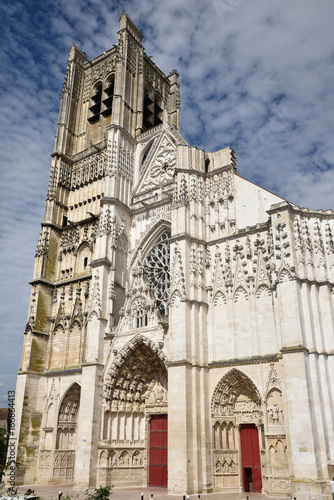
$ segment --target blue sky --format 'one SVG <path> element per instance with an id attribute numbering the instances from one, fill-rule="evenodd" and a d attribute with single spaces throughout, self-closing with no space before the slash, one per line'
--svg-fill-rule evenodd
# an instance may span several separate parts
<path id="1" fill-rule="evenodd" d="M 237 153 L 239 171 L 241 175 L 301 206 L 325 209 L 334 208 L 334 133 L 334 2 L 330 0 L 203 0 L 142 0 L 131 1 L 97 0 L 32 0 L 5 2 L 0 2 L 0 14 L 2 21 L 0 82 L 1 86 L 0 141 L 0 214 L 1 302 L 0 407 L 7 405 L 7 391 L 14 388 L 20 361 L 24 329 L 27 318 L 30 288 L 28 282 L 32 277 L 35 251 L 44 214 L 44 205 L 58 116 L 59 100 L 70 47 L 73 41 L 92 59 L 116 43 L 119 18 L 123 8 L 142 31 L 146 52 L 167 75 L 173 68 L 179 71 L 181 90 L 181 132 L 191 145 L 211 151 L 230 145 Z"/>

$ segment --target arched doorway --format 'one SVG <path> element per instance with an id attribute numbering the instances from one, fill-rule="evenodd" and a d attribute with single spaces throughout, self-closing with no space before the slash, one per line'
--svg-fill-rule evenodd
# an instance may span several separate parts
<path id="1" fill-rule="evenodd" d="M 113 484 L 121 486 L 167 486 L 167 372 L 162 354 L 156 345 L 147 338 L 141 335 L 137 335 L 118 353 L 106 377 L 104 389 L 104 407 L 98 468 L 98 480 L 100 485 Z"/>
<path id="2" fill-rule="evenodd" d="M 53 460 L 53 483 L 73 483 L 76 444 L 78 416 L 80 403 L 80 394 L 81 388 L 76 382 L 69 389 L 65 395 L 59 411 L 57 426 L 56 445 Z"/>
<path id="3" fill-rule="evenodd" d="M 219 490 L 240 491 L 243 487 L 244 491 L 262 491 L 262 481 L 260 457 L 258 429 L 262 424 L 261 397 L 256 387 L 249 377 L 238 369 L 231 369 L 218 383 L 213 395 L 211 407 L 213 422 L 213 483 L 215 488 Z"/>

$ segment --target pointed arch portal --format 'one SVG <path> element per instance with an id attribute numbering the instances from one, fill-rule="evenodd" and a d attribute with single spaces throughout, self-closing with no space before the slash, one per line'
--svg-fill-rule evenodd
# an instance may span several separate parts
<path id="1" fill-rule="evenodd" d="M 223 377 L 217 385 L 212 398 L 211 407 L 213 419 L 213 474 L 214 486 L 218 488 L 232 488 L 237 490 L 241 487 L 246 491 L 262 492 L 262 480 L 258 429 L 262 424 L 261 398 L 258 390 L 252 380 L 244 373 L 237 369 L 232 369 Z"/>
<path id="2" fill-rule="evenodd" d="M 98 477 L 100 484 L 113 484 L 123 486 L 145 485 L 167 487 L 167 372 L 161 352 L 153 342 L 141 335 L 137 335 L 134 339 L 127 344 L 117 355 L 107 375 L 104 390 L 104 412 L 102 426 L 101 449 L 98 466 L 99 470 Z"/>

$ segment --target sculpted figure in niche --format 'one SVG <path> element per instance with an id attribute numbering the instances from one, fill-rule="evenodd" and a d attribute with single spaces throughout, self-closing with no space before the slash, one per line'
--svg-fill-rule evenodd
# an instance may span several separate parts
<path id="1" fill-rule="evenodd" d="M 123 465 L 124 466 L 129 465 L 129 459 L 128 454 L 125 450 L 124 452 L 122 452 L 119 458 L 119 465 Z"/>
<path id="2" fill-rule="evenodd" d="M 162 385 L 159 383 L 158 383 L 156 388 L 155 395 L 156 402 L 161 402 L 163 400 L 164 392 Z"/>
<path id="3" fill-rule="evenodd" d="M 223 472 L 223 468 L 221 462 L 218 460 L 216 464 L 216 473 L 221 473 Z"/>
<path id="4" fill-rule="evenodd" d="M 71 410 L 71 421 L 75 421 L 76 419 L 76 415 L 77 403 L 74 403 Z"/>
<path id="5" fill-rule="evenodd" d="M 281 394 L 279 390 L 272 390 L 268 396 L 267 401 L 267 413 L 268 423 L 272 425 L 283 425 L 284 421 L 282 403 L 282 398 Z"/>
<path id="6" fill-rule="evenodd" d="M 109 455 L 109 463 L 111 466 L 115 465 L 116 461 L 116 456 L 115 458 L 116 453 L 113 451 L 111 451 Z"/>
<path id="7" fill-rule="evenodd" d="M 272 406 L 268 407 L 268 421 L 274 425 L 278 425 L 279 423 L 279 410 L 276 402 Z"/>
<path id="8" fill-rule="evenodd" d="M 132 461 L 132 465 L 135 466 L 140 466 L 141 464 L 141 456 L 140 452 L 136 451 L 133 455 Z"/>

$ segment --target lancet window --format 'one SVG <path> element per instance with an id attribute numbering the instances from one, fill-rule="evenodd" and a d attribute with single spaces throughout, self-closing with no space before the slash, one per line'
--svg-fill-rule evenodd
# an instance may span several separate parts
<path id="1" fill-rule="evenodd" d="M 163 317 L 168 315 L 168 304 L 170 292 L 170 245 L 169 240 L 170 236 L 170 232 L 164 232 L 158 241 L 145 258 L 143 265 L 145 278 L 148 282 L 151 292 L 157 304 L 159 310 Z"/>
<path id="2" fill-rule="evenodd" d="M 133 328 L 139 328 L 147 326 L 148 322 L 148 318 L 147 303 L 146 299 L 142 298 L 138 298 L 133 302 L 132 306 Z"/>
<path id="3" fill-rule="evenodd" d="M 161 96 L 158 92 L 154 92 L 153 88 L 146 84 L 144 92 L 143 119 L 143 130 L 147 130 L 162 123 L 163 113 L 162 104 L 162 100 Z"/>
<path id="4" fill-rule="evenodd" d="M 90 123 L 94 123 L 99 120 L 101 115 L 105 117 L 112 115 L 112 108 L 114 89 L 114 83 L 115 77 L 112 73 L 104 82 L 100 81 L 96 82 L 93 87 L 91 92 L 91 96 L 89 108 L 89 115 L 88 120 Z"/>

